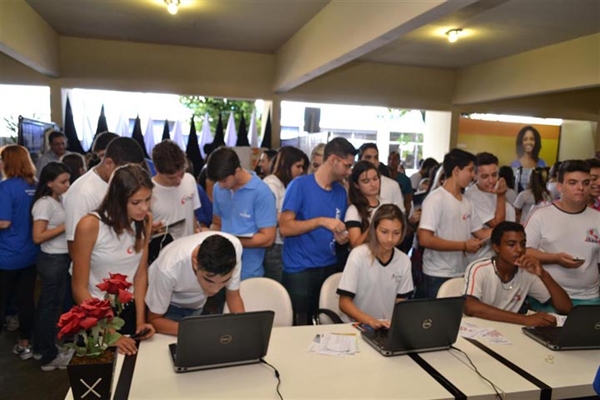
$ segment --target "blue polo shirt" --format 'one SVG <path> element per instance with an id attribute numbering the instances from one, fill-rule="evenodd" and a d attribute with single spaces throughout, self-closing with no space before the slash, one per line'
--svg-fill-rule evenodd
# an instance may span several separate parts
<path id="1" fill-rule="evenodd" d="M 11 225 L 6 229 L 0 229 L 0 270 L 15 270 L 25 268 L 35 264 L 39 250 L 39 246 L 35 245 L 32 238 L 32 219 L 30 214 L 32 203 L 36 188 L 35 184 L 31 185 L 21 178 L 10 178 L 0 182 L 0 220 L 5 221 L 10 221 Z"/>
<path id="2" fill-rule="evenodd" d="M 295 220 L 304 221 L 319 217 L 335 218 L 343 220 L 347 207 L 347 193 L 343 186 L 337 182 L 333 183 L 331 190 L 325 190 L 318 185 L 313 174 L 297 177 L 287 187 L 281 212 L 290 211 L 295 212 Z M 283 253 L 284 271 L 288 273 L 300 272 L 306 269 L 324 267 L 337 263 L 334 236 L 331 231 L 322 227 L 297 236 L 284 237 Z"/>
<path id="3" fill-rule="evenodd" d="M 267 185 L 254 173 L 250 172 L 253 176 L 248 183 L 235 191 L 223 189 L 216 183 L 213 189 L 213 213 L 221 218 L 221 230 L 232 235 L 243 237 L 256 233 L 259 229 L 277 226 L 277 213 L 274 195 Z M 242 264 L 241 279 L 264 276 L 263 262 L 266 248 L 244 248 L 242 255 Z"/>

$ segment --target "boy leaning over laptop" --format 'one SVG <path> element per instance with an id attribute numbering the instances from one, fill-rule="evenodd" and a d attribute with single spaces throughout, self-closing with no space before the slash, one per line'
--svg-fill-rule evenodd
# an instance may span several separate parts
<path id="1" fill-rule="evenodd" d="M 177 335 L 179 322 L 184 317 L 201 315 L 206 300 L 226 287 L 226 301 L 231 313 L 244 313 L 244 305 L 239 292 L 241 265 L 242 245 L 236 237 L 225 233 L 210 231 L 196 234 L 176 240 L 163 249 L 159 256 L 149 269 L 149 285 L 146 297 L 146 303 L 148 307 L 148 320 L 159 333 Z"/>
<path id="2" fill-rule="evenodd" d="M 495 256 L 478 260 L 470 264 L 466 269 L 464 294 L 466 295 L 465 314 L 485 319 L 531 326 L 556 326 L 556 318 L 552 315 L 543 312 L 527 315 L 518 313 L 527 295 L 531 296 L 541 303 L 550 302 L 557 311 L 562 314 L 568 314 L 572 306 L 570 298 L 561 286 L 556 283 L 549 273 L 543 269 L 539 260 L 531 256 L 525 255 L 526 243 L 524 228 L 518 223 L 505 221 L 497 225 L 492 232 L 491 241 Z"/>

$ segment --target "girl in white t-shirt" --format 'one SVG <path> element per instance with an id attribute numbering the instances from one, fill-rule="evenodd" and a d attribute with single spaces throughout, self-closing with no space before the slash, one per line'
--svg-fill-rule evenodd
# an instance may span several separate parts
<path id="1" fill-rule="evenodd" d="M 520 193 L 515 200 L 514 205 L 517 219 L 521 224 L 525 224 L 529 216 L 534 208 L 539 205 L 545 204 L 552 201 L 551 195 L 547 189 L 543 173 L 543 169 L 535 168 L 530 173 L 528 188 Z"/>
<path id="2" fill-rule="evenodd" d="M 370 326 L 375 329 L 383 327 L 388 328 L 392 316 L 395 303 L 410 298 L 414 290 L 411 272 L 411 263 L 407 255 L 395 248 L 404 236 L 406 223 L 404 215 L 396 205 L 386 204 L 379 207 L 372 218 L 368 233 L 368 242 L 352 250 L 349 257 L 339 284 L 337 292 L 340 296 L 339 305 L 340 309 L 345 315 L 343 319 L 347 321 L 354 320 Z"/>
<path id="3" fill-rule="evenodd" d="M 33 242 L 41 246 L 41 250 L 38 254 L 37 263 L 37 272 L 41 282 L 41 291 L 38 303 L 38 309 L 37 322 L 34 330 L 35 338 L 35 352 L 42 355 L 42 370 L 47 371 L 66 366 L 69 360 L 64 355 L 59 353 L 55 345 L 57 330 L 56 326 L 68 285 L 70 260 L 65 233 L 65 212 L 61 197 L 68 189 L 70 185 L 70 169 L 66 164 L 55 162 L 50 162 L 41 170 L 39 183 L 34 196 L 32 211 L 33 226 L 32 231 Z"/>
<path id="4" fill-rule="evenodd" d="M 350 247 L 355 248 L 364 243 L 367 239 L 369 224 L 374 213 L 380 205 L 380 174 L 376 167 L 368 161 L 359 161 L 353 168 L 349 183 L 349 200 L 350 204 L 348 208 L 344 219 L 348 233 Z"/>
<path id="5" fill-rule="evenodd" d="M 95 286 L 104 279 L 115 273 L 126 275 L 129 282 L 133 282 L 133 290 L 135 307 L 126 306 L 121 316 L 126 322 L 120 333 L 131 334 L 149 330 L 140 339 L 148 339 L 155 331 L 151 324 L 146 323 L 145 312 L 145 296 L 148 284 L 147 271 L 148 244 L 152 223 L 152 216 L 150 211 L 153 183 L 147 171 L 137 164 L 130 164 L 117 168 L 113 173 L 106 195 L 96 212 L 87 215 L 81 219 L 77 225 L 72 249 L 73 263 L 73 277 L 72 284 L 75 301 L 79 304 L 90 298 L 103 298 L 104 293 Z M 134 340 L 122 336 L 117 343 L 119 350 L 127 355 L 134 354 L 137 350 Z"/>

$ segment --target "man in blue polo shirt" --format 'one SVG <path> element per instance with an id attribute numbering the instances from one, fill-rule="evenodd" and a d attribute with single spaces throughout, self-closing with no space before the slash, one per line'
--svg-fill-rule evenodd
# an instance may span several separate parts
<path id="1" fill-rule="evenodd" d="M 325 146 L 322 164 L 314 174 L 301 176 L 293 180 L 287 187 L 280 218 L 280 233 L 284 237 L 283 256 L 284 268 L 282 281 L 291 297 L 297 324 L 308 324 L 318 307 L 318 301 L 321 285 L 326 278 L 335 272 L 336 258 L 336 242 L 342 245 L 348 243 L 348 234 L 343 220 L 347 206 L 347 194 L 341 182 L 350 175 L 356 150 L 345 138 L 335 138 Z"/>
<path id="2" fill-rule="evenodd" d="M 241 279 L 264 276 L 263 260 L 266 248 L 272 245 L 275 239 L 277 222 L 277 214 L 274 195 L 267 185 L 254 173 L 242 168 L 238 156 L 232 148 L 222 147 L 212 152 L 207 162 L 207 177 L 216 183 L 213 189 L 213 220 L 211 230 L 220 230 L 238 237 L 243 246 Z"/>

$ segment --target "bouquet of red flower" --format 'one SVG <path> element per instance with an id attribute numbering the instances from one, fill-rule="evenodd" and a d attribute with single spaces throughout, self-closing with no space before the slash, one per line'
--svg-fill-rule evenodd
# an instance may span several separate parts
<path id="1" fill-rule="evenodd" d="M 61 329 L 58 334 L 59 339 L 66 335 L 74 335 L 73 342 L 65 345 L 74 349 L 77 356 L 99 356 L 109 347 L 114 345 L 121 336 L 118 331 L 124 324 L 124 320 L 118 317 L 126 304 L 133 299 L 133 295 L 126 290 L 133 285 L 126 281 L 127 276 L 119 274 L 110 274 L 110 278 L 104 280 L 97 287 L 106 292 L 105 299 L 101 300 L 93 298 L 86 300 L 81 305 L 76 305 L 69 311 L 61 316 L 57 326 Z M 82 342 L 83 346 L 79 346 Z"/>

